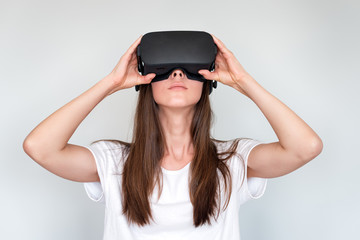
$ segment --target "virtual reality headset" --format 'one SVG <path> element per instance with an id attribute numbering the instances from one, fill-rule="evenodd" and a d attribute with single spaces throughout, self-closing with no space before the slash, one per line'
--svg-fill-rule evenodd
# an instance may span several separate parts
<path id="1" fill-rule="evenodd" d="M 210 94 L 212 89 L 217 87 L 217 82 L 212 80 L 205 79 L 202 75 L 198 74 L 198 70 L 205 69 L 212 71 L 215 69 L 215 60 L 217 52 L 217 47 L 209 33 L 201 31 L 160 31 L 158 32 L 151 32 L 144 35 L 143 36 L 140 43 L 137 48 L 137 52 L 138 70 L 141 75 L 146 75 L 149 73 L 155 73 L 156 75 L 152 82 L 155 82 L 167 79 L 175 69 L 181 69 L 186 75 L 188 79 L 199 81 L 206 83 L 210 86 Z M 137 92 L 139 89 L 139 85 L 135 86 Z"/>

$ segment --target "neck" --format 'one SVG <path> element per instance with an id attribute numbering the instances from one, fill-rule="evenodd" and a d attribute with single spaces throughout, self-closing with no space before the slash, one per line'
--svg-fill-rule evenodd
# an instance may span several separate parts
<path id="1" fill-rule="evenodd" d="M 188 156 L 193 155 L 193 147 L 192 138 L 190 132 L 190 128 L 194 112 L 193 108 L 180 109 L 176 109 L 161 108 L 159 111 L 159 117 L 164 133 L 166 141 L 165 152 L 164 158 L 171 159 L 170 161 L 180 162 L 187 161 L 184 159 L 188 159 Z"/>

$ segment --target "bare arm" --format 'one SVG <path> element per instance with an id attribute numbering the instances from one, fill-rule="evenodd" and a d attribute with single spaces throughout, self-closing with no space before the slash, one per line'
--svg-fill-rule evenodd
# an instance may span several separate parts
<path id="1" fill-rule="evenodd" d="M 243 79 L 242 89 L 253 102 L 257 105 L 269 122 L 280 141 L 272 143 L 259 145 L 252 150 L 248 160 L 248 177 L 254 176 L 257 177 L 272 178 L 281 176 L 289 173 L 299 168 L 317 156 L 322 150 L 322 142 L 319 136 L 299 117 L 289 108 L 283 103 L 264 89 L 248 74 L 247 80 Z"/>
<path id="2" fill-rule="evenodd" d="M 83 147 L 69 144 L 68 141 L 80 124 L 96 105 L 106 97 L 111 88 L 111 82 L 109 78 L 104 78 L 88 90 L 79 96 L 56 111 L 38 125 L 26 138 L 23 145 L 25 151 L 32 159 L 51 172 L 66 179 L 77 181 L 99 181 L 98 177 L 95 162 L 90 151 Z"/>
<path id="3" fill-rule="evenodd" d="M 288 107 L 258 84 L 243 68 L 231 51 L 230 52 L 220 40 L 213 36 L 215 42 L 219 49 L 215 63 L 215 71 L 211 72 L 204 70 L 199 71 L 205 78 L 219 81 L 234 88 L 251 99 L 257 105 L 269 122 L 280 141 L 267 144 L 261 144 L 257 146 L 252 150 L 248 160 L 248 177 L 255 177 L 272 178 L 281 176 L 289 173 L 299 168 L 317 156 L 322 150 L 322 142 L 319 136 L 299 117 Z"/>
<path id="4" fill-rule="evenodd" d="M 139 75 L 137 71 L 136 55 L 135 50 L 141 39 L 140 36 L 133 44 L 122 57 L 112 72 L 93 86 L 88 90 L 59 109 L 43 121 L 34 129 L 30 133 L 23 142 L 23 146 L 24 150 L 32 159 L 51 172 L 61 177 L 75 181 L 84 182 L 99 181 L 95 161 L 90 151 L 87 148 L 67 143 L 79 125 L 85 118 L 95 107 L 100 102 L 107 96 L 119 90 L 135 86 L 136 85 L 149 83 L 155 75 L 151 74 L 144 76 Z"/>

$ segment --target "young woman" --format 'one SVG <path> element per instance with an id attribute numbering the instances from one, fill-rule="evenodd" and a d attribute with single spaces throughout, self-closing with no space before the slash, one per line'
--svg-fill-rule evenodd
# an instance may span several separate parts
<path id="1" fill-rule="evenodd" d="M 212 36 L 218 48 L 215 64 L 215 71 L 202 70 L 198 72 L 207 79 L 215 80 L 231 87 L 250 98 L 260 109 L 277 135 L 279 141 L 271 143 L 261 143 L 253 139 L 239 138 L 227 141 L 220 141 L 210 137 L 212 113 L 209 100 L 209 84 L 188 79 L 182 70 L 176 68 L 166 80 L 150 83 L 156 74 L 141 76 L 137 70 L 136 49 L 142 38 L 137 39 L 121 58 L 111 73 L 85 92 L 55 112 L 38 125 L 26 138 L 23 145 L 25 152 L 40 165 L 55 174 L 66 179 L 85 183 L 85 188 L 90 198 L 106 204 L 104 239 L 239 239 L 239 217 L 238 212 L 240 205 L 252 198 L 258 198 L 263 195 L 268 178 L 275 178 L 292 172 L 316 157 L 322 150 L 322 142 L 318 135 L 300 118 L 289 108 L 259 85 L 244 69 L 234 56 L 218 38 Z M 86 147 L 71 144 L 67 142 L 79 125 L 98 103 L 111 94 L 123 89 L 134 87 L 141 84 L 136 112 L 133 139 L 131 143 L 111 140 L 100 140 Z"/>

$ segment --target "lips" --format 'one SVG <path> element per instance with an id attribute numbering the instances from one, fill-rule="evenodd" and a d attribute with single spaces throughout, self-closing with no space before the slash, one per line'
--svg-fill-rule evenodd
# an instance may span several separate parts
<path id="1" fill-rule="evenodd" d="M 182 83 L 174 83 L 168 88 L 171 89 L 176 89 L 174 88 L 178 89 L 182 89 L 180 88 L 187 89 L 185 85 Z"/>

